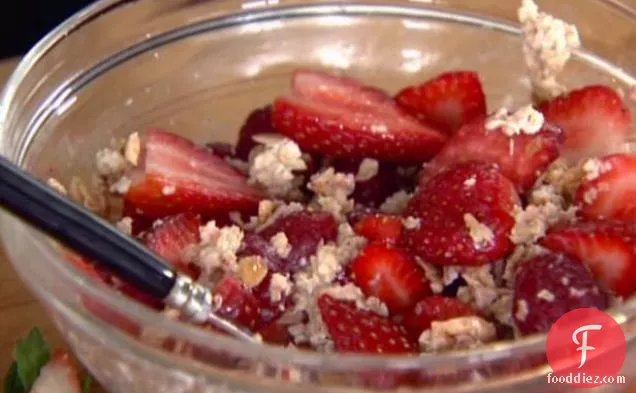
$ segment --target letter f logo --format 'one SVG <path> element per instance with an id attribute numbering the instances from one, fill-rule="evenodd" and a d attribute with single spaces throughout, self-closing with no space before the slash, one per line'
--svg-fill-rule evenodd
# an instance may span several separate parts
<path id="1" fill-rule="evenodd" d="M 581 362 L 578 368 L 582 368 L 587 359 L 587 351 L 596 349 L 595 347 L 587 345 L 588 341 L 588 331 L 593 330 L 597 330 L 597 331 L 602 329 L 602 325 L 598 324 L 593 325 L 588 325 L 582 326 L 574 331 L 572 336 L 572 340 L 575 344 L 580 345 L 577 349 L 577 351 L 581 351 Z M 581 332 L 582 339 L 580 343 L 577 337 Z"/>

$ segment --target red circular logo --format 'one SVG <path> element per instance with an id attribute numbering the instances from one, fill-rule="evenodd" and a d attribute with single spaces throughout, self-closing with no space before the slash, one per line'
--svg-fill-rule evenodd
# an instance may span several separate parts
<path id="1" fill-rule="evenodd" d="M 557 320 L 548 333 L 546 348 L 548 362 L 553 371 L 548 377 L 548 383 L 564 383 L 577 387 L 594 387 L 616 382 L 617 376 L 624 362 L 626 354 L 626 343 L 624 333 L 619 324 L 607 313 L 591 308 L 572 310 Z"/>

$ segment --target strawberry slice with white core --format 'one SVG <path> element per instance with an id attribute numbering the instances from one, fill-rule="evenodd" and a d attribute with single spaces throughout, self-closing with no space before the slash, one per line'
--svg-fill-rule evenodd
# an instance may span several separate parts
<path id="1" fill-rule="evenodd" d="M 283 97 L 277 99 L 274 104 L 273 122 L 276 128 L 283 134 L 296 141 L 304 151 L 323 154 L 338 158 L 353 158 L 357 159 L 372 158 L 395 162 L 422 162 L 432 157 L 441 149 L 446 139 L 440 132 L 419 123 L 414 119 L 398 112 L 388 111 L 383 106 L 375 110 L 368 108 L 358 111 L 340 105 L 323 103 L 299 97 Z"/>
<path id="2" fill-rule="evenodd" d="M 201 220 L 197 215 L 185 213 L 164 219 L 146 233 L 143 239 L 145 245 L 152 251 L 173 266 L 181 270 L 189 271 L 188 268 L 189 263 L 183 259 L 185 248 L 199 243 L 200 239 L 200 227 L 202 224 Z"/>
<path id="3" fill-rule="evenodd" d="M 538 133 L 532 134 L 521 133 L 510 136 L 500 128 L 492 129 L 486 129 L 486 121 L 485 117 L 480 117 L 461 127 L 451 138 L 437 156 L 425 165 L 420 182 L 421 186 L 432 177 L 445 169 L 457 164 L 469 162 L 478 162 L 498 165 L 503 174 L 514 183 L 518 191 L 523 192 L 532 186 L 542 171 L 559 156 L 559 151 L 562 139 L 562 132 L 546 122 L 543 127 Z"/>
<path id="4" fill-rule="evenodd" d="M 480 80 L 476 72 L 464 71 L 455 71 L 442 74 L 422 84 L 405 88 L 397 94 L 395 99 L 399 106 L 422 122 L 448 134 L 452 134 L 464 124 L 478 117 L 486 115 L 486 101 Z"/>
<path id="5" fill-rule="evenodd" d="M 630 112 L 618 94 L 610 87 L 599 85 L 592 85 L 573 91 L 542 104 L 539 108 L 547 120 L 562 128 L 565 135 L 565 140 L 561 155 L 572 160 L 614 153 L 618 151 L 627 138 L 632 126 L 632 120 Z"/>
<path id="6" fill-rule="evenodd" d="M 359 286 L 365 295 L 377 297 L 386 304 L 389 309 L 394 312 L 402 311 L 411 306 L 424 297 L 430 294 L 430 288 L 424 271 L 406 251 L 381 244 L 370 244 L 363 249 L 351 265 L 352 278 L 355 284 Z"/>
<path id="7" fill-rule="evenodd" d="M 31 393 L 81 393 L 81 384 L 79 378 L 79 371 L 70 361 L 68 354 L 60 351 L 55 353 L 51 361 L 40 370 L 40 373 L 31 390 Z"/>
<path id="8" fill-rule="evenodd" d="M 636 292 L 636 233 L 636 223 L 610 220 L 600 220 L 580 223 L 551 230 L 541 243 L 545 247 L 557 253 L 564 253 L 586 264 L 590 269 L 594 277 L 619 296 L 627 297 Z"/>
<path id="9" fill-rule="evenodd" d="M 364 85 L 352 78 L 344 76 L 339 76 L 315 70 L 300 69 L 295 71 L 292 77 L 292 91 L 294 96 L 307 99 L 315 102 L 327 105 L 334 105 L 354 111 L 363 111 L 368 110 L 374 112 L 381 111 L 392 112 L 396 112 L 398 109 L 391 97 L 382 90 L 369 86 Z"/>
<path id="10" fill-rule="evenodd" d="M 581 215 L 588 219 L 614 219 L 631 221 L 636 220 L 636 156 L 625 154 L 617 154 L 598 159 L 591 159 L 584 164 L 584 168 L 591 171 L 588 176 L 579 186 L 576 192 L 575 201 L 580 208 Z"/>
<path id="11" fill-rule="evenodd" d="M 340 352 L 375 353 L 412 353 L 418 351 L 415 343 L 409 339 L 408 335 L 403 326 L 395 323 L 390 320 L 371 311 L 358 309 L 355 303 L 335 299 L 328 295 L 322 294 L 318 301 L 321 316 L 334 343 L 336 350 Z"/>
<path id="12" fill-rule="evenodd" d="M 259 201 L 262 197 L 259 190 L 248 184 L 246 177 L 208 150 L 197 146 L 189 140 L 162 130 L 153 129 L 145 132 L 143 137 L 140 164 L 131 175 L 131 185 L 125 195 L 125 200 L 145 215 L 159 217 L 186 212 L 210 215 L 232 211 L 251 211 L 257 208 Z"/>

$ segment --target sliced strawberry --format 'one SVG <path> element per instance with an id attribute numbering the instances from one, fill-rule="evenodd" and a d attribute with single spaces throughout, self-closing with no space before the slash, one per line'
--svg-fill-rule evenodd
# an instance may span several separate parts
<path id="1" fill-rule="evenodd" d="M 52 358 L 40 371 L 39 375 L 34 384 L 30 392 L 33 393 L 81 393 L 80 373 L 75 364 L 71 361 L 69 356 L 66 352 L 57 350 L 54 354 Z"/>
<path id="2" fill-rule="evenodd" d="M 326 294 L 321 296 L 318 301 L 321 315 L 324 322 L 335 345 L 335 349 L 340 352 L 377 353 L 412 353 L 417 351 L 417 345 L 409 339 L 403 327 L 371 311 L 361 310 L 352 302 L 337 300 Z"/>
<path id="3" fill-rule="evenodd" d="M 434 128 L 449 134 L 452 134 L 464 124 L 478 117 L 486 115 L 486 99 L 477 73 L 468 71 L 457 71 L 444 73 L 420 85 L 409 87 L 399 92 L 395 99 L 399 106 L 408 113 Z"/>
<path id="4" fill-rule="evenodd" d="M 301 71 L 295 74 L 293 84 L 294 96 L 277 98 L 273 108 L 273 125 L 283 134 L 295 140 L 304 151 L 318 153 L 337 158 L 360 159 L 367 157 L 396 162 L 421 162 L 433 156 L 442 146 L 447 138 L 438 131 L 421 124 L 397 108 L 390 98 L 377 90 L 366 86 L 352 79 L 305 71 Z"/>
<path id="5" fill-rule="evenodd" d="M 143 236 L 143 241 L 147 248 L 148 248 L 172 266 L 185 273 L 191 274 L 192 270 L 189 262 L 183 259 L 184 253 L 187 247 L 200 243 L 200 233 L 201 219 L 196 215 L 188 213 L 184 213 L 164 219 L 157 225 L 152 228 Z"/>
<path id="6" fill-rule="evenodd" d="M 401 217 L 379 214 L 365 216 L 355 224 L 354 229 L 357 234 L 364 237 L 371 242 L 379 242 L 391 244 L 395 244 L 401 237 L 403 226 Z"/>
<path id="7" fill-rule="evenodd" d="M 547 123 L 539 133 L 533 135 L 521 134 L 510 137 L 500 129 L 486 130 L 484 117 L 480 117 L 466 124 L 457 131 L 434 159 L 425 165 L 420 183 L 422 184 L 439 172 L 455 164 L 474 161 L 495 164 L 499 165 L 503 174 L 513 181 L 519 191 L 523 192 L 533 185 L 541 172 L 558 157 L 562 134 L 559 130 Z"/>
<path id="8" fill-rule="evenodd" d="M 565 138 L 562 155 L 573 160 L 612 153 L 624 143 L 631 129 L 632 121 L 630 112 L 618 94 L 610 87 L 599 85 L 593 85 L 567 93 L 541 105 L 539 110 L 544 113 L 545 118 L 563 129 Z"/>
<path id="9" fill-rule="evenodd" d="M 422 332 L 431 328 L 431 323 L 437 321 L 444 321 L 455 318 L 461 317 L 474 316 L 478 315 L 477 311 L 471 306 L 455 298 L 446 297 L 438 295 L 434 295 L 425 298 L 418 302 L 404 317 L 404 324 L 405 328 L 414 339 L 418 339 Z"/>
<path id="10" fill-rule="evenodd" d="M 390 96 L 385 92 L 376 88 L 364 85 L 355 79 L 348 77 L 331 74 L 315 70 L 304 69 L 300 69 L 295 71 L 292 77 L 292 91 L 295 96 L 305 98 L 309 100 L 327 105 L 334 105 L 342 107 L 352 111 L 383 111 L 391 113 L 395 112 L 397 108 Z"/>
<path id="11" fill-rule="evenodd" d="M 218 315 L 228 320 L 254 331 L 258 320 L 259 306 L 258 301 L 254 295 L 245 287 L 241 281 L 236 278 L 230 276 L 226 276 L 218 283 L 213 292 L 216 299 L 221 299 L 221 306 L 217 311 Z"/>
<path id="12" fill-rule="evenodd" d="M 424 260 L 431 263 L 441 265 L 480 265 L 493 262 L 507 255 L 512 249 L 513 245 L 508 236 L 515 222 L 513 215 L 514 207 L 520 203 L 514 186 L 501 172 L 496 165 L 479 163 L 467 163 L 458 165 L 440 173 L 420 188 L 407 207 L 406 215 L 420 218 L 419 228 L 404 231 L 405 244 Z"/>
<path id="13" fill-rule="evenodd" d="M 551 230 L 540 243 L 545 247 L 557 253 L 564 253 L 586 264 L 590 269 L 594 277 L 619 296 L 627 297 L 636 292 L 636 233 L 636 223 L 606 220 L 608 221 L 599 221 L 583 222 Z"/>
<path id="14" fill-rule="evenodd" d="M 139 166 L 131 175 L 131 185 L 124 199 L 146 216 L 161 217 L 186 212 L 210 215 L 232 211 L 248 211 L 256 209 L 261 196 L 258 190 L 248 184 L 246 178 L 223 160 L 204 148 L 198 147 L 188 140 L 176 135 L 160 130 L 148 130 L 144 135 L 142 142 L 142 153 Z"/>
<path id="15" fill-rule="evenodd" d="M 272 124 L 272 107 L 269 105 L 263 108 L 255 110 L 249 114 L 239 133 L 238 139 L 236 145 L 235 152 L 237 157 L 243 160 L 247 160 L 250 152 L 257 144 L 253 139 L 253 135 L 264 134 L 275 134 L 279 133 L 274 128 Z"/>
<path id="16" fill-rule="evenodd" d="M 423 270 L 405 251 L 379 244 L 372 244 L 365 247 L 351 265 L 352 278 L 355 284 L 361 288 L 365 295 L 377 297 L 386 304 L 391 311 L 398 312 L 411 306 L 424 297 L 430 294 L 430 288 Z"/>
<path id="17" fill-rule="evenodd" d="M 625 154 L 617 154 L 592 161 L 598 168 L 599 173 L 590 179 L 584 179 L 576 191 L 575 201 L 580 208 L 580 213 L 587 219 L 607 219 L 636 220 L 636 156 Z"/>

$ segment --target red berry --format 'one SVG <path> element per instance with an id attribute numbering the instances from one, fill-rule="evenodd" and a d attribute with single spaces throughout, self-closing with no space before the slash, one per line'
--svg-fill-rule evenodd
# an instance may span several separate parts
<path id="1" fill-rule="evenodd" d="M 362 310 L 358 309 L 355 303 L 337 300 L 326 294 L 319 297 L 319 307 L 322 318 L 334 343 L 336 350 L 340 352 L 379 353 L 412 353 L 417 351 L 417 345 L 409 339 L 403 327 L 371 311 Z"/>
<path id="2" fill-rule="evenodd" d="M 446 139 L 443 134 L 418 122 L 398 109 L 389 96 L 350 78 L 345 78 L 313 71 L 303 71 L 295 75 L 293 83 L 293 97 L 281 97 L 276 100 L 273 107 L 273 124 L 283 134 L 295 140 L 304 151 L 340 158 L 354 159 L 373 158 L 396 162 L 421 162 L 429 158 L 439 150 Z"/>
<path id="3" fill-rule="evenodd" d="M 612 88 L 600 85 L 592 85 L 567 93 L 541 105 L 539 109 L 544 113 L 546 119 L 562 128 L 565 135 L 565 140 L 561 155 L 573 160 L 616 152 L 625 141 L 631 129 L 632 119 L 629 110 L 620 97 Z"/>
<path id="4" fill-rule="evenodd" d="M 610 297 L 604 289 L 599 286 L 586 266 L 579 261 L 565 255 L 551 254 L 545 254 L 524 262 L 517 273 L 514 286 L 514 307 L 515 323 L 519 331 L 523 334 L 547 332 L 556 321 L 567 312 L 580 308 L 596 308 L 602 310 L 609 306 Z"/>
<path id="5" fill-rule="evenodd" d="M 125 200 L 144 216 L 159 217 L 188 212 L 209 216 L 230 211 L 251 211 L 256 209 L 262 196 L 258 190 L 247 183 L 247 179 L 222 159 L 216 156 L 206 149 L 198 147 L 188 140 L 174 134 L 158 130 L 147 130 L 142 139 L 142 152 L 139 165 L 130 176 L 132 182 L 125 196 Z"/>
<path id="6" fill-rule="evenodd" d="M 395 100 L 405 111 L 432 127 L 448 134 L 452 134 L 464 124 L 476 118 L 486 114 L 486 100 L 477 72 L 461 71 L 455 71 L 442 74 L 419 85 L 406 88 L 397 94 Z"/>
<path id="7" fill-rule="evenodd" d="M 183 260 L 183 255 L 186 248 L 200 243 L 200 234 L 199 230 L 202 223 L 199 217 L 192 214 L 185 213 L 163 219 L 160 223 L 152 228 L 143 235 L 143 242 L 145 246 L 168 263 L 183 272 L 192 272 L 188 261 Z"/>
<path id="8" fill-rule="evenodd" d="M 636 220 L 636 183 L 633 178 L 636 171 L 636 156 L 625 154 L 618 154 L 605 157 L 594 161 L 598 167 L 599 175 L 591 179 L 584 179 L 576 191 L 575 201 L 580 208 L 580 212 L 586 219 L 615 219 L 631 221 Z"/>
<path id="9" fill-rule="evenodd" d="M 455 318 L 461 317 L 474 316 L 478 315 L 477 311 L 471 306 L 455 298 L 446 297 L 438 295 L 433 295 L 420 300 L 410 311 L 405 314 L 403 324 L 413 339 L 418 339 L 422 332 L 431 328 L 431 323 L 437 321 L 444 321 Z"/>
<path id="10" fill-rule="evenodd" d="M 391 311 L 396 312 L 403 310 L 413 305 L 420 299 L 430 294 L 430 288 L 423 269 L 403 250 L 396 248 L 392 248 L 379 244 L 371 244 L 364 248 L 356 259 L 351 264 L 352 277 L 355 284 L 361 288 L 365 295 L 377 297 L 386 304 Z"/>
<path id="11" fill-rule="evenodd" d="M 507 135 L 500 129 L 489 130 L 485 128 L 485 117 L 479 117 L 461 127 L 451 138 L 435 158 L 425 165 L 419 184 L 423 184 L 440 172 L 456 164 L 468 162 L 480 162 L 498 165 L 502 173 L 513 182 L 519 191 L 523 192 L 533 185 L 540 173 L 548 167 L 559 155 L 559 150 L 562 138 L 560 130 L 546 123 L 540 132 L 532 135 L 524 134 L 515 135 L 511 137 Z"/>
<path id="12" fill-rule="evenodd" d="M 578 223 L 553 229 L 542 239 L 541 244 L 556 253 L 563 253 L 586 264 L 596 279 L 619 296 L 627 297 L 636 292 L 636 247 L 636 223 L 615 221 L 593 221 Z"/>
<path id="13" fill-rule="evenodd" d="M 361 219 L 354 225 L 354 229 L 357 234 L 366 238 L 370 242 L 380 242 L 390 244 L 396 244 L 401 237 L 403 226 L 401 217 L 377 214 L 375 215 L 368 215 Z"/>
<path id="14" fill-rule="evenodd" d="M 230 276 L 226 276 L 217 284 L 213 291 L 214 297 L 222 300 L 221 306 L 217 311 L 218 315 L 225 319 L 240 325 L 252 331 L 256 328 L 258 320 L 259 304 L 255 296 L 236 278 Z"/>
<path id="15" fill-rule="evenodd" d="M 420 219 L 419 228 L 404 231 L 405 244 L 425 261 L 440 265 L 481 265 L 495 261 L 507 255 L 512 250 L 513 245 L 509 238 L 510 231 L 514 225 L 513 209 L 519 202 L 514 186 L 498 169 L 495 165 L 478 163 L 467 163 L 458 165 L 440 173 L 419 189 L 407 208 L 406 214 Z"/>
<path id="16" fill-rule="evenodd" d="M 280 232 L 284 232 L 291 247 L 289 255 L 284 260 L 285 265 L 280 269 L 285 272 L 295 272 L 305 267 L 308 262 L 310 257 L 315 254 L 318 247 L 321 243 L 328 243 L 337 239 L 338 231 L 338 224 L 333 216 L 328 213 L 312 213 L 305 211 L 299 211 L 280 218 L 260 232 L 259 235 L 265 239 L 268 240 Z"/>

